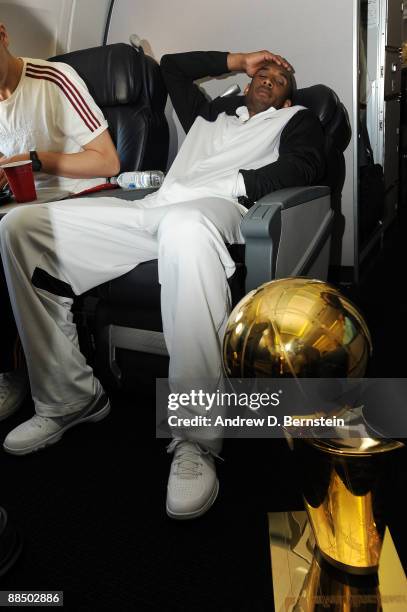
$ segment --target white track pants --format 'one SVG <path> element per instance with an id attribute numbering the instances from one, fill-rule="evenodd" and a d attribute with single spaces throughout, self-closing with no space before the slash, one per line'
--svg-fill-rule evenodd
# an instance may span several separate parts
<path id="1" fill-rule="evenodd" d="M 18 206 L 0 221 L 1 252 L 12 305 L 27 361 L 33 397 L 37 413 L 46 416 L 58 416 L 79 411 L 94 394 L 97 383 L 79 348 L 76 328 L 72 320 L 72 297 L 124 274 L 142 262 L 158 258 L 163 329 L 170 357 L 170 381 L 202 378 L 218 380 L 221 372 L 221 342 L 230 307 L 230 294 L 227 278 L 233 274 L 235 266 L 224 243 L 243 243 L 240 226 L 242 213 L 232 201 L 220 198 L 205 198 L 194 201 L 146 208 L 147 202 L 128 202 L 110 197 L 96 199 L 86 198 L 41 205 Z M 51 286 L 36 287 L 31 280 L 39 272 Z"/>

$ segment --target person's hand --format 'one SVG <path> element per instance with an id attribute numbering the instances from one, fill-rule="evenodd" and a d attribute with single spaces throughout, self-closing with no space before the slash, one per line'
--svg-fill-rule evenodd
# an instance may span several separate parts
<path id="1" fill-rule="evenodd" d="M 6 163 L 10 160 L 7 157 L 3 156 L 4 157 L 0 157 L 0 190 L 4 188 L 7 183 L 8 183 L 7 178 L 4 172 L 1 167 L 1 165 Z"/>
<path id="2" fill-rule="evenodd" d="M 29 155 L 25 154 L 19 154 L 12 156 L 8 157 L 4 156 L 0 157 L 0 189 L 4 189 L 3 188 L 8 182 L 5 174 L 1 167 L 2 165 L 13 162 L 20 161 L 25 161 L 29 159 Z"/>
<path id="3" fill-rule="evenodd" d="M 27 161 L 31 160 L 29 154 L 19 154 L 11 156 L 8 157 L 4 156 L 0 157 L 0 166 L 9 163 L 21 161 Z"/>
<path id="4" fill-rule="evenodd" d="M 6 186 L 8 182 L 6 177 L 4 171 L 0 169 L 0 190 L 1 190 Z"/>
<path id="5" fill-rule="evenodd" d="M 270 52 L 266 50 L 259 51 L 250 53 L 245 53 L 244 56 L 243 68 L 249 77 L 253 77 L 260 68 L 267 62 L 273 62 L 281 66 L 287 70 L 293 72 L 295 71 L 292 66 L 286 59 L 279 55 Z"/>

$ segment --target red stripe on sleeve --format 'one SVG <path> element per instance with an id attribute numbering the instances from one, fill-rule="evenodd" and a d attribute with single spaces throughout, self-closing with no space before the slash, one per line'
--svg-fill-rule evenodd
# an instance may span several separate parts
<path id="1" fill-rule="evenodd" d="M 88 118 L 84 114 L 82 108 L 78 106 L 77 102 L 72 98 L 71 93 L 64 86 L 61 82 L 57 80 L 53 77 L 47 76 L 44 72 L 41 75 L 33 73 L 32 75 L 27 69 L 26 74 L 27 77 L 42 80 L 46 80 L 55 84 L 60 88 L 76 111 L 84 122 L 90 131 L 94 132 L 97 128 L 89 122 Z"/>
<path id="2" fill-rule="evenodd" d="M 61 71 L 52 66 L 44 66 L 33 64 L 27 61 L 27 70 L 37 74 L 44 73 L 57 79 L 62 81 L 62 84 L 66 86 L 77 100 L 78 105 L 82 107 L 83 111 L 87 116 L 90 122 L 94 124 L 96 128 L 101 126 L 100 122 L 87 103 L 80 92 L 72 81 Z"/>

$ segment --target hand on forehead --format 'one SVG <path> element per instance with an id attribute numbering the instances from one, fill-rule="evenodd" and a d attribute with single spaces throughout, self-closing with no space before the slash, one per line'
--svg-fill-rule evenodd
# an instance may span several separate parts
<path id="1" fill-rule="evenodd" d="M 280 66 L 277 62 L 270 60 L 266 60 L 259 68 L 257 72 L 264 69 L 268 69 L 270 68 L 275 70 L 281 73 L 287 77 L 290 75 L 289 71 L 281 65 Z"/>

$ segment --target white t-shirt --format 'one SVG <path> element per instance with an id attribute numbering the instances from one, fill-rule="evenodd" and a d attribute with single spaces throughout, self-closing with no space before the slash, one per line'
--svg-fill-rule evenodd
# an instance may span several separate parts
<path id="1" fill-rule="evenodd" d="M 73 68 L 66 64 L 36 59 L 22 58 L 24 62 L 23 72 L 18 86 L 9 98 L 0 102 L 0 150 L 3 155 L 8 156 L 29 152 L 31 150 L 70 153 L 76 153 L 107 129 L 108 124 L 101 111 L 92 98 L 85 84 Z M 75 193 L 105 182 L 105 178 L 85 179 L 74 179 L 55 176 L 43 173 L 35 173 L 36 187 L 53 187 Z"/>
<path id="2" fill-rule="evenodd" d="M 246 194 L 244 180 L 238 169 L 256 169 L 277 161 L 279 154 L 280 137 L 284 128 L 293 116 L 304 107 L 298 105 L 277 110 L 272 107 L 249 118 L 248 108 L 244 106 L 238 108 L 234 117 L 222 112 L 213 123 L 197 116 L 197 118 L 188 133 L 159 191 L 149 195 L 139 202 L 139 206 L 150 207 L 161 206 L 177 202 L 188 201 L 210 196 L 230 199 L 238 205 L 242 212 L 248 210 L 243 206 L 238 204 L 237 198 Z"/>

